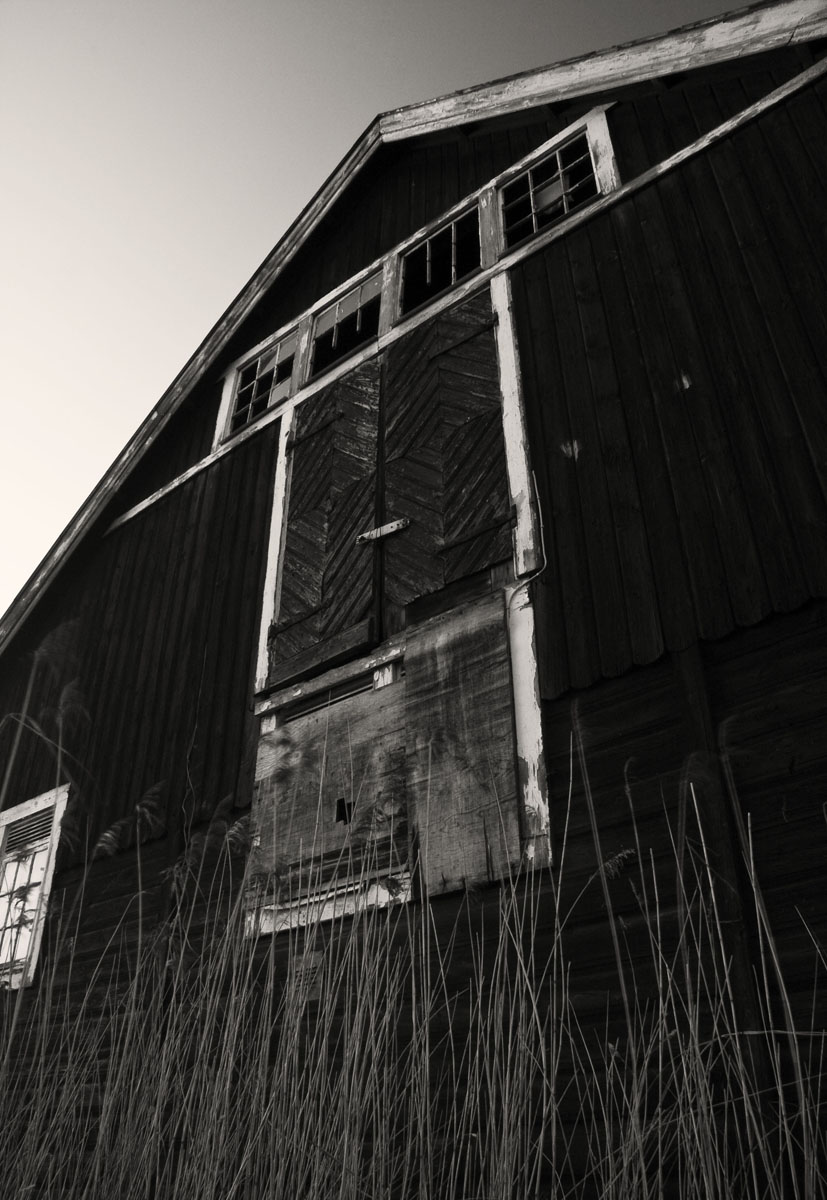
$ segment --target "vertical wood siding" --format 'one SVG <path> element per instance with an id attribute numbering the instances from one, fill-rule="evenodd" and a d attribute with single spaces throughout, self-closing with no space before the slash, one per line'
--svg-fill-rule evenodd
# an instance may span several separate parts
<path id="1" fill-rule="evenodd" d="M 273 426 L 107 537 L 92 540 L 71 566 L 61 590 L 38 612 L 38 621 L 0 682 L 3 714 L 19 708 L 36 646 L 58 642 L 52 633 L 70 615 L 73 621 L 51 653 L 51 665 L 39 667 L 29 709 L 43 733 L 24 732 L 6 804 L 13 804 L 53 786 L 57 707 L 65 685 L 76 679 L 78 704 L 67 716 L 64 739 L 69 753 L 68 768 L 75 783 L 73 814 L 82 827 L 88 814 L 92 839 L 128 813 L 148 790 L 157 786 L 170 824 L 210 812 L 227 794 L 247 798 L 243 775 L 251 766 L 243 753 L 251 727 L 250 703 L 278 429 Z M 0 731 L 2 754 L 10 752 L 13 724 Z"/>
<path id="2" fill-rule="evenodd" d="M 823 220 L 827 135 L 823 84 L 796 96 L 525 262 L 513 274 L 515 305 L 535 468 L 539 478 L 549 563 L 536 590 L 543 690 L 550 696 L 656 659 L 664 651 L 726 634 L 827 592 L 827 426 L 822 415 L 827 387 L 827 245 Z"/>

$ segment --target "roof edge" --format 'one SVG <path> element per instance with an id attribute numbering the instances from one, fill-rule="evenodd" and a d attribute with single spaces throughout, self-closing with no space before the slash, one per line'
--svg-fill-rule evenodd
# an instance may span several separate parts
<path id="1" fill-rule="evenodd" d="M 738 58 L 827 35 L 827 10 L 823 0 L 770 0 L 669 31 L 510 76 L 482 85 L 475 85 L 426 102 L 409 105 L 384 113 L 381 118 L 382 140 L 396 140 L 469 122 L 484 108 L 486 117 L 493 117 L 623 84 L 631 83 Z"/>

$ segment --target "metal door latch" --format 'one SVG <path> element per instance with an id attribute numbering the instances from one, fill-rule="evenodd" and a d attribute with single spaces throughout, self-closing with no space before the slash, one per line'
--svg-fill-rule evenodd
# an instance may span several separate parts
<path id="1" fill-rule="evenodd" d="M 401 518 L 365 532 L 357 536 L 355 540 L 357 545 L 363 545 L 382 538 L 408 527 L 410 523 L 410 518 Z"/>

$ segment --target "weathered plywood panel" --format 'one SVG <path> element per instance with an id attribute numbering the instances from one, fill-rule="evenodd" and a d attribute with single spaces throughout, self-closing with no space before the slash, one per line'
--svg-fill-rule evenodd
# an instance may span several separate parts
<path id="1" fill-rule="evenodd" d="M 405 658 L 406 684 L 406 744 L 409 799 L 422 876 L 429 894 L 507 877 L 520 859 L 520 836 L 510 676 L 503 595 L 496 595 L 423 625 L 409 636 Z"/>
<path id="2" fill-rule="evenodd" d="M 375 874 L 407 868 L 409 862 L 405 759 L 405 683 L 401 678 L 383 688 L 374 688 L 369 676 L 365 690 L 342 698 L 332 698 L 307 714 L 283 718 L 273 731 L 264 733 L 260 740 L 256 771 L 255 817 L 258 840 L 251 866 L 260 883 L 259 898 L 262 903 L 296 898 L 351 878 L 366 884 Z"/>

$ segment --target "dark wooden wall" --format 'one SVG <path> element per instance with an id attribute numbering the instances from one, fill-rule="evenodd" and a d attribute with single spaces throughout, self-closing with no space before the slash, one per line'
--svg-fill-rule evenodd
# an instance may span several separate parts
<path id="1" fill-rule="evenodd" d="M 208 813 L 228 794 L 249 799 L 252 769 L 251 702 L 272 494 L 277 426 L 270 427 L 125 525 L 90 539 L 6 658 L 0 684 L 0 713 L 21 711 L 35 653 L 41 648 L 28 710 L 43 732 L 24 731 L 16 752 L 7 804 L 12 805 L 54 786 L 58 712 L 63 693 L 68 770 L 74 782 L 72 809 L 79 836 L 75 857 L 81 854 L 88 822 L 91 840 L 128 814 L 149 789 L 156 788 L 175 853 L 175 824 Z M 4 761 L 12 748 L 15 724 L 9 721 L 0 733 L 0 756 Z M 76 680 L 74 692 L 63 690 Z"/>
<path id="2" fill-rule="evenodd" d="M 827 383 L 827 234 L 824 223 L 827 121 L 823 80 L 683 164 L 526 261 L 512 273 L 527 404 L 549 564 L 535 590 L 539 614 L 542 690 L 549 697 L 625 671 L 701 639 L 714 639 L 827 593 L 827 424 L 823 418 Z"/>

